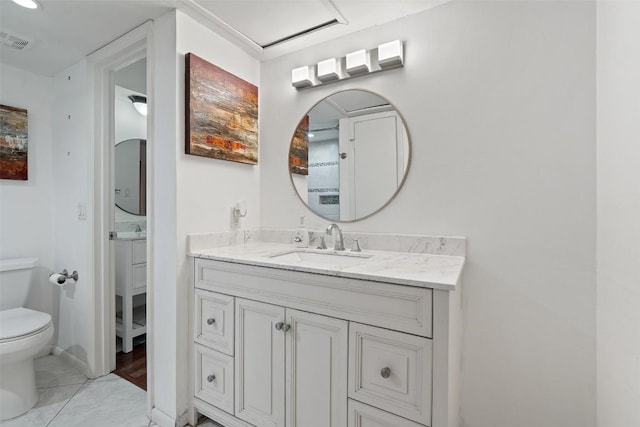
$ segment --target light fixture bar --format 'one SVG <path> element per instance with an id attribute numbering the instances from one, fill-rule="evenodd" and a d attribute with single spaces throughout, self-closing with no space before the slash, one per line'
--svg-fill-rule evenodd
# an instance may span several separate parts
<path id="1" fill-rule="evenodd" d="M 368 50 L 362 49 L 348 53 L 343 57 L 326 59 L 318 62 L 317 64 L 299 67 L 292 70 L 292 85 L 299 90 L 370 74 L 404 66 L 403 42 L 398 40 L 381 44 L 376 48 Z"/>

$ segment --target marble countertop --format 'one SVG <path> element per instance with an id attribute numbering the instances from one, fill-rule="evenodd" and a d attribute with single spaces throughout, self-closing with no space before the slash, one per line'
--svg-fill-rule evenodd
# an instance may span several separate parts
<path id="1" fill-rule="evenodd" d="M 337 254 L 331 250 L 320 250 L 308 248 L 297 248 L 290 244 L 259 242 L 192 251 L 188 254 L 194 257 L 257 266 L 274 268 L 333 276 L 375 281 L 446 290 L 455 290 L 459 282 L 466 257 L 456 256 L 369 250 L 353 254 L 348 250 L 339 254 L 338 256 L 357 258 L 363 256 L 362 262 L 352 261 L 350 265 L 332 264 L 330 260 L 319 263 L 314 261 L 290 260 L 291 257 L 273 258 L 274 255 L 279 255 L 298 250 L 311 253 L 320 253 Z"/>
<path id="2" fill-rule="evenodd" d="M 139 232 L 129 231 L 125 231 L 123 232 L 116 232 L 116 236 L 115 236 L 114 240 L 142 240 L 146 239 L 146 233 L 145 231 Z"/>

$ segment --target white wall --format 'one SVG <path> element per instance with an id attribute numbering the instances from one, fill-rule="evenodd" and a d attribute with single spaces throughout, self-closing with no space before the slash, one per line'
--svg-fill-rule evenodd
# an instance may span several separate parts
<path id="1" fill-rule="evenodd" d="M 640 122 L 638 115 L 640 108 L 640 2 L 598 2 L 598 99 L 598 133 L 597 137 L 598 195 L 598 253 L 598 425 L 604 427 L 640 426 L 640 174 Z"/>
<path id="2" fill-rule="evenodd" d="M 51 213 L 53 206 L 53 179 L 51 119 L 52 78 L 41 76 L 5 65 L 0 65 L 0 104 L 28 109 L 28 181 L 0 180 L 0 259 L 35 256 L 40 260 L 31 287 L 27 307 L 52 314 L 57 332 L 57 291 L 48 281 L 48 275 L 54 271 L 53 258 L 53 217 Z M 55 334 L 51 342 L 56 340 Z"/>
<path id="3" fill-rule="evenodd" d="M 259 226 L 260 178 L 260 167 L 188 155 L 184 155 L 184 68 L 184 54 L 191 52 L 257 86 L 261 75 L 259 62 L 234 45 L 212 32 L 181 12 L 173 12 L 158 19 L 155 26 L 155 67 L 156 73 L 154 107 L 156 111 L 154 134 L 155 177 L 156 194 L 161 196 L 155 198 L 153 232 L 156 237 L 154 269 L 155 285 L 154 331 L 155 353 L 155 408 L 171 418 L 183 421 L 187 405 L 189 392 L 187 386 L 188 311 L 189 267 L 186 251 L 187 234 L 230 230 L 230 210 L 236 200 L 243 199 L 247 201 L 248 215 L 243 219 L 242 228 L 255 228 Z"/>
<path id="4" fill-rule="evenodd" d="M 94 358 L 94 339 L 93 328 L 94 292 L 92 250 L 93 226 L 92 222 L 90 182 L 93 173 L 90 140 L 87 71 L 86 59 L 56 75 L 53 80 L 52 120 L 53 124 L 53 152 L 50 160 L 54 166 L 53 170 L 54 188 L 53 195 L 54 201 L 51 215 L 53 219 L 53 235 L 54 269 L 60 271 L 65 268 L 70 271 L 77 270 L 80 278 L 77 284 L 68 283 L 60 295 L 59 334 L 58 347 L 76 359 L 87 375 L 92 375 L 90 364 Z M 78 204 L 85 205 L 87 221 L 78 218 Z"/>
<path id="5" fill-rule="evenodd" d="M 315 103 L 332 92 L 349 88 L 367 88 L 389 99 L 404 116 L 412 143 L 413 156 L 405 186 L 389 206 L 367 219 L 342 225 L 348 231 L 458 235 L 468 236 L 468 260 L 464 276 L 465 334 L 463 360 L 463 418 L 466 427 L 544 426 L 583 427 L 595 426 L 595 289 L 595 5 L 591 2 L 452 2 L 422 13 L 263 63 L 261 77 L 261 139 L 262 227 L 295 228 L 298 215 L 306 214 L 310 229 L 322 229 L 328 222 L 314 215 L 301 204 L 290 182 L 287 166 L 288 144 L 300 118 Z M 290 87 L 290 69 L 398 38 L 405 41 L 406 67 L 299 92 Z"/>

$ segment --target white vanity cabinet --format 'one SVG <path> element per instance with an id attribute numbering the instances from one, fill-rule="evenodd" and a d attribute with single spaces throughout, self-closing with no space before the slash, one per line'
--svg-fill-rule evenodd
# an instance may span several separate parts
<path id="1" fill-rule="evenodd" d="M 146 333 L 146 305 L 134 307 L 134 296 L 146 293 L 146 239 L 124 239 L 115 241 L 115 273 L 116 295 L 122 298 L 122 311 L 116 319 L 116 335 L 122 338 L 123 344 L 123 351 L 128 354 L 133 348 L 133 338 Z"/>
<path id="2" fill-rule="evenodd" d="M 458 390 L 459 352 L 455 318 L 460 312 L 459 292 L 331 276 L 206 259 L 194 258 L 194 317 L 193 331 L 194 377 L 193 422 L 199 412 L 227 427 L 417 427 L 421 426 L 448 427 L 458 426 Z"/>

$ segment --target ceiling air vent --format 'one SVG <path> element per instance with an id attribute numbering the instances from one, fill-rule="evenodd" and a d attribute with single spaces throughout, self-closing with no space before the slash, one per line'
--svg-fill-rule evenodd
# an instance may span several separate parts
<path id="1" fill-rule="evenodd" d="M 261 47 L 265 49 L 291 40 L 300 37 L 337 24 L 341 22 L 336 19 L 334 19 L 329 21 L 315 26 L 288 36 L 269 43 L 261 46 Z"/>
<path id="2" fill-rule="evenodd" d="M 32 45 L 33 41 L 22 35 L 9 31 L 5 30 L 0 32 L 0 37 L 2 45 L 10 47 L 17 50 L 24 50 Z"/>

